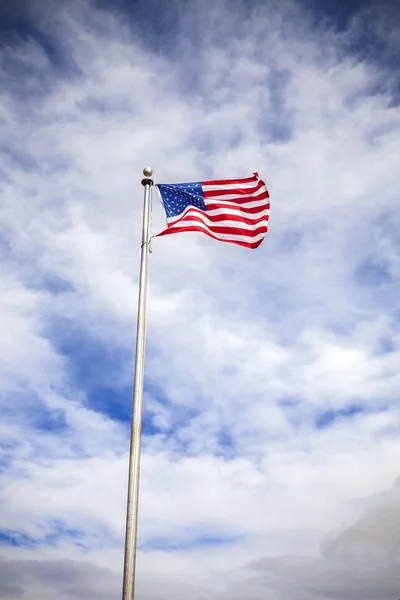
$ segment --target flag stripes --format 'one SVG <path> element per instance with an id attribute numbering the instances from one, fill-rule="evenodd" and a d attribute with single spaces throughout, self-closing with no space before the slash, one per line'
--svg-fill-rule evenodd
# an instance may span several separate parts
<path id="1" fill-rule="evenodd" d="M 234 243 L 251 248 L 259 247 L 268 229 L 269 211 L 270 207 L 268 191 L 264 183 L 255 172 L 252 177 L 232 180 L 216 180 L 196 183 L 157 185 L 167 214 L 167 229 L 161 232 L 159 236 L 188 231 L 200 231 L 213 238 L 221 241 Z"/>

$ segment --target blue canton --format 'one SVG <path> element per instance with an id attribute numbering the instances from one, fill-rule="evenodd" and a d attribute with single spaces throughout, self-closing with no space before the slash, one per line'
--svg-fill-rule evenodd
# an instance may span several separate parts
<path id="1" fill-rule="evenodd" d="M 171 184 L 158 184 L 158 188 L 161 194 L 167 217 L 175 217 L 183 213 L 187 207 L 192 206 L 197 208 L 203 211 L 207 210 L 205 205 L 201 182 L 191 182 L 193 183 Z"/>

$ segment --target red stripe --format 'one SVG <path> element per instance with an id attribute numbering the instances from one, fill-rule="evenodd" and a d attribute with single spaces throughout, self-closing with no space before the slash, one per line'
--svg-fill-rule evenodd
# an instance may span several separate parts
<path id="1" fill-rule="evenodd" d="M 214 186 L 221 185 L 240 184 L 244 183 L 244 184 L 253 182 L 257 180 L 257 176 L 253 176 L 253 177 L 234 180 L 214 180 L 206 181 L 202 182 L 202 185 L 205 186 L 210 185 Z"/>
<path id="2" fill-rule="evenodd" d="M 258 219 L 248 219 L 244 217 L 235 215 L 236 216 L 224 215 L 216 215 L 208 218 L 213 223 L 218 223 L 223 222 L 228 220 L 246 224 L 251 225 L 256 225 L 259 223 L 265 222 L 269 220 L 269 215 L 264 215 Z M 249 229 L 249 234 L 253 234 L 252 233 Z"/>
<path id="3" fill-rule="evenodd" d="M 207 203 L 207 211 L 205 214 L 212 210 L 218 209 L 225 210 L 228 214 L 232 210 L 237 210 L 242 213 L 253 214 L 270 209 L 270 204 L 268 203 L 259 206 L 251 207 L 246 207 L 238 206 L 236 207 L 226 203 L 220 202 L 222 203 L 216 203 L 211 204 Z"/>
<path id="4" fill-rule="evenodd" d="M 236 194 L 241 196 L 244 195 L 250 197 L 257 191 L 266 185 L 261 181 L 259 181 L 256 187 L 250 188 L 243 188 L 225 189 L 206 191 L 208 190 L 203 190 L 204 198 L 215 197 L 213 196 L 229 195 Z"/>

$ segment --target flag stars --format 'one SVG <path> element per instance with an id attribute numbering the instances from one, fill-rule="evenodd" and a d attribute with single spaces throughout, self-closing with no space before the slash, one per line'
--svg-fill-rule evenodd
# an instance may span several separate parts
<path id="1" fill-rule="evenodd" d="M 205 204 L 201 187 L 201 183 L 192 183 L 186 184 L 166 185 L 160 184 L 159 187 L 167 215 L 167 217 L 173 217 L 178 216 L 191 206 L 203 211 L 207 210 Z"/>

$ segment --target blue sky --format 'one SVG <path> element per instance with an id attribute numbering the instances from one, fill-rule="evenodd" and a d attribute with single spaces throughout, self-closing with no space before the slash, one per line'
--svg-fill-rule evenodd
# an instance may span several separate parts
<path id="1" fill-rule="evenodd" d="M 152 165 L 157 183 L 248 176 L 258 170 L 271 194 L 270 232 L 255 252 L 193 234 L 156 238 L 150 266 L 137 586 L 141 598 L 194 598 L 205 600 L 284 598 L 295 595 L 300 600 L 350 600 L 361 593 L 370 600 L 392 600 L 399 592 L 399 392 L 400 314 L 398 306 L 400 261 L 399 212 L 399 84 L 400 12 L 396 2 L 287 0 L 173 1 L 79 0 L 46 2 L 34 1 L 2 5 L 0 17 L 1 54 L 0 229 L 0 365 L 0 598 L 30 600 L 83 600 L 120 597 L 140 246 L 143 166 Z M 153 232 L 162 230 L 166 219 L 155 195 L 152 222 Z"/>

